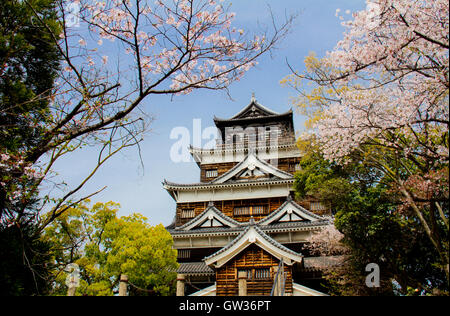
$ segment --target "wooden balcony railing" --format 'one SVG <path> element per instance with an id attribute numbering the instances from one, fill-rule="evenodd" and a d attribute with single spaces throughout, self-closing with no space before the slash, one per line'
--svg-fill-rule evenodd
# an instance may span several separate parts
<path id="1" fill-rule="evenodd" d="M 275 139 L 267 139 L 259 141 L 258 140 L 250 139 L 242 141 L 231 143 L 226 143 L 224 144 L 220 142 L 217 143 L 215 148 L 209 150 L 229 150 L 238 149 L 259 148 L 270 147 L 284 145 L 295 145 L 296 141 L 295 137 L 291 136 L 289 137 L 278 137 Z"/>

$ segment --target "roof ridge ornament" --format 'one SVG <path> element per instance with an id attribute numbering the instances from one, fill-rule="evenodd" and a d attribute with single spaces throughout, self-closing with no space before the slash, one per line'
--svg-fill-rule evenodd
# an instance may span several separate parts
<path id="1" fill-rule="evenodd" d="M 252 96 L 251 101 L 252 103 L 256 102 L 256 99 L 255 92 L 252 92 Z"/>

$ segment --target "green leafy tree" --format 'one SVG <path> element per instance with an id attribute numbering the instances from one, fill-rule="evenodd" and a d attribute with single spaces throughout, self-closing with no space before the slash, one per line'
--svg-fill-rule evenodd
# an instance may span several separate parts
<path id="1" fill-rule="evenodd" d="M 238 80 L 256 64 L 258 58 L 273 49 L 288 33 L 295 17 L 288 17 L 280 26 L 273 22 L 273 28 L 253 34 L 233 27 L 235 16 L 228 6 L 210 0 L 179 0 L 173 1 L 127 0 L 102 2 L 87 0 L 2 0 L 0 15 L 0 103 L 0 225 L 22 227 L 25 222 L 38 225 L 31 237 L 37 240 L 42 231 L 66 211 L 106 188 L 80 196 L 81 189 L 109 159 L 125 148 L 133 147 L 137 148 L 150 128 L 152 121 L 142 108 L 153 96 L 189 94 L 198 89 L 227 90 L 230 84 Z M 97 156 L 91 168 L 79 171 L 83 174 L 78 184 L 68 185 L 63 179 L 55 181 L 56 162 L 87 146 L 95 149 Z"/>
<path id="2" fill-rule="evenodd" d="M 43 241 L 32 237 L 35 229 L 33 225 L 27 225 L 22 227 L 13 226 L 0 229 L 0 281 L 2 285 L 0 288 L 0 296 L 21 296 L 44 295 L 48 294 L 50 289 L 48 284 L 50 263 L 51 258 L 49 254 L 50 250 L 50 245 Z"/>
<path id="3" fill-rule="evenodd" d="M 350 250 L 344 265 L 325 274 L 331 293 L 341 295 L 392 295 L 396 293 L 407 294 L 409 288 L 417 289 L 421 292 L 432 293 L 437 290 L 446 289 L 445 273 L 435 264 L 439 261 L 439 256 L 433 249 L 420 223 L 413 215 L 400 211 L 401 199 L 390 188 L 388 181 L 379 173 L 361 160 L 350 162 L 343 167 L 329 162 L 320 155 L 312 151 L 301 160 L 301 170 L 296 173 L 296 181 L 294 187 L 298 198 L 313 196 L 330 204 L 335 215 L 334 225 L 344 236 L 341 242 Z M 365 286 L 365 266 L 370 263 L 379 264 L 381 271 L 381 288 L 369 288 Z"/>
<path id="4" fill-rule="evenodd" d="M 23 153 L 42 140 L 45 125 L 49 118 L 49 102 L 48 97 L 53 86 L 59 66 L 59 54 L 56 44 L 50 39 L 53 32 L 60 32 L 54 0 L 29 0 L 42 20 L 35 19 L 34 13 L 24 1 L 12 0 L 3 0 L 0 9 L 0 255 L 0 279 L 2 295 L 31 295 L 47 293 L 48 286 L 46 282 L 49 264 L 48 245 L 39 240 L 36 227 L 36 212 L 34 208 L 38 193 L 34 173 L 23 160 Z M 25 192 L 19 199 L 18 191 Z"/>
<path id="5" fill-rule="evenodd" d="M 0 15 L 0 101 L 1 108 L 0 115 L 0 142 L 2 147 L 12 151 L 25 150 L 38 143 L 42 138 L 43 125 L 49 118 L 49 96 L 59 69 L 60 55 L 56 45 L 51 38 L 53 34 L 61 30 L 57 19 L 56 0 L 31 0 L 28 4 L 23 1 L 13 0 L 4 0 L 2 4 Z M 35 8 L 42 20 L 36 19 L 30 5 Z"/>
<path id="6" fill-rule="evenodd" d="M 309 131 L 303 135 L 303 139 L 311 136 L 325 158 L 344 165 L 356 157 L 390 180 L 390 189 L 394 191 L 403 205 L 397 209 L 413 220 L 411 230 L 415 229 L 416 222 L 420 222 L 423 230 L 429 238 L 431 247 L 439 254 L 439 265 L 446 275 L 448 288 L 450 283 L 449 264 L 449 175 L 449 31 L 449 6 L 447 0 L 417 1 L 376 0 L 370 2 L 366 9 L 355 12 L 342 24 L 347 28 L 342 38 L 333 49 L 320 59 L 311 54 L 305 60 L 306 71 L 295 71 L 282 82 L 296 89 L 299 95 L 294 101 L 302 112 L 308 116 Z"/>
<path id="7" fill-rule="evenodd" d="M 67 290 L 65 283 L 67 275 L 64 271 L 69 264 L 74 263 L 80 267 L 80 286 L 77 290 L 77 295 L 112 295 L 117 292 L 120 276 L 125 273 L 128 277 L 130 285 L 129 290 L 129 295 L 172 295 L 177 266 L 176 259 L 176 251 L 172 248 L 173 242 L 172 238 L 162 225 L 150 226 L 146 218 L 139 214 L 133 214 L 129 216 L 117 217 L 120 205 L 112 202 L 107 203 L 97 203 L 90 209 L 87 204 L 82 204 L 69 210 L 63 214 L 46 229 L 44 239 L 54 245 L 56 262 L 58 267 L 55 271 L 55 283 L 54 294 L 64 295 Z"/>

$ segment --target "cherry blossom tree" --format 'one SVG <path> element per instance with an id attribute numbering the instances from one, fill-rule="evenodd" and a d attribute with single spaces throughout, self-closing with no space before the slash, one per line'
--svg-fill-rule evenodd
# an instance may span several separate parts
<path id="1" fill-rule="evenodd" d="M 449 278 L 448 231 L 448 183 L 441 181 L 448 178 L 449 146 L 449 3 L 445 0 L 367 0 L 367 9 L 353 13 L 351 20 L 343 22 L 347 30 L 338 45 L 321 60 L 312 55 L 306 58 L 306 72 L 300 73 L 292 68 L 293 74 L 282 81 L 299 91 L 299 97 L 294 100 L 309 118 L 309 129 L 302 139 L 309 139 L 318 145 L 326 158 L 343 164 L 355 155 L 376 167 L 404 201 L 402 208 L 409 208 L 416 219 L 420 221 L 431 242 L 441 258 L 440 264 Z M 307 87 L 305 82 L 313 86 Z"/>
<path id="2" fill-rule="evenodd" d="M 151 122 L 143 106 L 152 102 L 152 96 L 163 95 L 179 96 L 199 89 L 226 90 L 230 84 L 239 80 L 246 72 L 257 64 L 258 57 L 270 51 L 287 33 L 293 20 L 292 16 L 278 26 L 275 22 L 256 36 L 247 31 L 233 27 L 235 15 L 224 1 L 214 0 L 171 0 L 167 1 L 127 0 L 98 1 L 94 0 L 59 0 L 59 16 L 63 32 L 56 34 L 51 26 L 45 23 L 31 2 L 24 0 L 35 13 L 33 19 L 52 34 L 51 40 L 56 43 L 62 60 L 56 84 L 51 92 L 34 98 L 50 98 L 50 121 L 40 122 L 29 118 L 29 125 L 44 129 L 43 138 L 36 144 L 14 155 L 1 151 L 1 172 L 9 175 L 7 179 L 22 179 L 31 177 L 35 180 L 31 186 L 14 185 L 14 191 L 7 194 L 6 199 L 19 199 L 26 205 L 27 197 L 48 187 L 48 193 L 44 193 L 36 212 L 36 218 L 40 223 L 41 230 L 69 208 L 93 195 L 77 196 L 85 184 L 108 159 L 125 148 L 139 145 Z M 93 169 L 88 171 L 80 183 L 70 188 L 65 188 L 62 195 L 55 194 L 54 188 L 60 188 L 63 183 L 53 183 L 55 161 L 85 146 L 99 147 L 97 163 Z M 2 211 L 2 222 L 18 223 L 24 214 L 23 209 L 12 209 Z"/>
<path id="3" fill-rule="evenodd" d="M 311 254 L 315 255 L 324 256 L 341 256 L 349 253 L 349 249 L 342 243 L 344 236 L 335 226 L 332 219 L 330 219 L 330 224 L 326 226 L 322 229 L 318 231 L 313 233 L 307 240 L 307 242 L 304 247 L 309 250 Z"/>

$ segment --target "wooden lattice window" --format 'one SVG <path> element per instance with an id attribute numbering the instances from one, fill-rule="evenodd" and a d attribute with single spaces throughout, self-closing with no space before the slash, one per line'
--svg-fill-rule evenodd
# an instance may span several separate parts
<path id="1" fill-rule="evenodd" d="M 252 209 L 252 215 L 258 215 L 265 214 L 266 210 L 266 207 L 264 206 L 253 206 Z"/>
<path id="2" fill-rule="evenodd" d="M 253 279 L 253 276 L 252 269 L 243 269 L 241 270 L 242 269 L 238 270 L 238 274 L 239 276 L 239 272 L 245 272 L 246 274 L 246 279 L 249 280 Z"/>
<path id="3" fill-rule="evenodd" d="M 244 216 L 257 215 L 261 215 L 266 214 L 267 208 L 268 207 L 264 206 L 258 205 L 260 206 L 249 206 L 239 207 L 235 207 L 233 212 L 234 216 Z"/>
<path id="4" fill-rule="evenodd" d="M 190 258 L 191 252 L 190 250 L 185 249 L 183 250 L 178 250 L 178 258 L 181 259 L 186 259 Z"/>
<path id="5" fill-rule="evenodd" d="M 270 273 L 270 269 L 268 268 L 258 268 L 260 269 L 255 269 L 254 274 L 254 279 L 270 279 L 271 277 Z"/>
<path id="6" fill-rule="evenodd" d="M 188 218 L 194 218 L 195 216 L 195 210 L 193 209 L 184 209 L 182 210 L 181 211 L 181 218 L 185 219 Z"/>
<path id="7" fill-rule="evenodd" d="M 218 170 L 216 169 L 208 169 L 210 170 L 206 170 L 206 177 L 209 178 L 214 178 L 218 176 Z"/>
<path id="8" fill-rule="evenodd" d="M 238 272 L 242 272 L 242 271 L 246 272 L 246 276 L 247 280 L 256 280 L 271 279 L 270 269 L 268 268 L 257 268 L 255 269 L 242 269 L 238 270 Z"/>
<path id="9" fill-rule="evenodd" d="M 244 206 L 246 207 L 235 207 L 233 213 L 236 216 L 241 216 L 250 215 L 250 207 Z"/>

